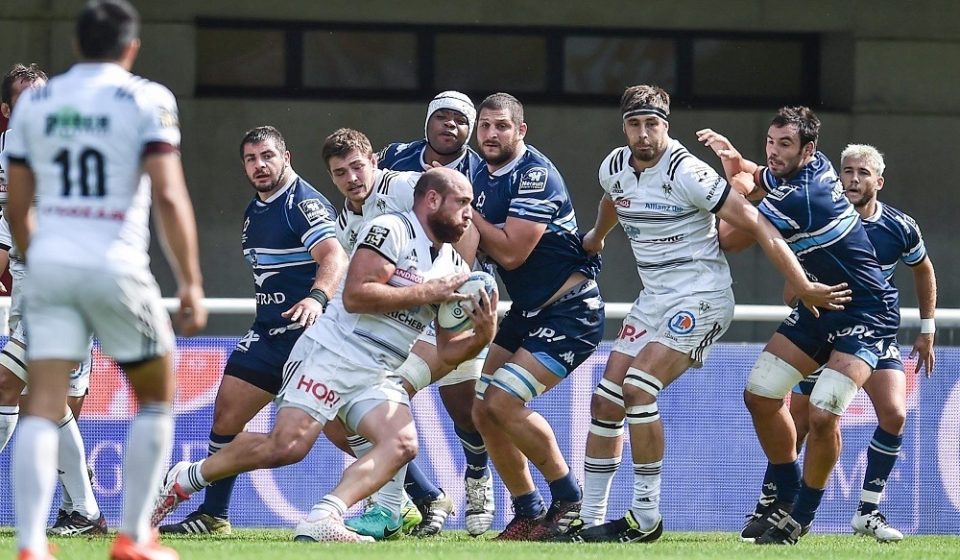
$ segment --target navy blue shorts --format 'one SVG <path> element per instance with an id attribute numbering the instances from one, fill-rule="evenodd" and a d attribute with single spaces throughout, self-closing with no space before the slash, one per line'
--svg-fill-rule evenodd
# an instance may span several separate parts
<path id="1" fill-rule="evenodd" d="M 892 370 L 904 372 L 904 368 L 900 353 L 900 349 L 898 344 L 895 340 L 889 347 L 885 355 L 879 359 L 874 370 Z M 808 396 L 811 394 L 816 382 L 819 378 L 821 369 L 817 371 L 805 378 L 795 386 L 792 392 L 796 394 L 800 394 Z"/>
<path id="2" fill-rule="evenodd" d="M 880 359 L 887 357 L 890 346 L 896 344 L 896 337 L 900 322 L 899 311 L 895 309 L 847 309 L 840 311 L 822 311 L 819 319 L 814 317 L 806 307 L 798 306 L 776 331 L 787 338 L 806 354 L 822 365 L 828 360 L 831 352 L 835 350 L 856 356 L 865 362 L 872 368 L 877 368 Z"/>
<path id="3" fill-rule="evenodd" d="M 241 379 L 274 395 L 278 393 L 282 383 L 282 370 L 295 343 L 302 333 L 304 329 L 287 330 L 271 335 L 271 330 L 255 323 L 251 328 L 238 342 L 225 365 L 224 374 Z"/>
<path id="4" fill-rule="evenodd" d="M 536 311 L 509 310 L 500 324 L 494 343 L 513 353 L 522 347 L 531 353 L 537 360 L 558 377 L 564 378 L 594 353 L 602 339 L 605 319 L 604 304 L 595 281 L 588 280 L 549 306 Z"/>

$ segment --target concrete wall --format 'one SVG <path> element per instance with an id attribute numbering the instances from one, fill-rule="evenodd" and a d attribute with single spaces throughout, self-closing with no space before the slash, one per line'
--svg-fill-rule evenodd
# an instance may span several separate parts
<path id="1" fill-rule="evenodd" d="M 945 164 L 953 160 L 955 132 L 960 125 L 960 28 L 960 3 L 946 0 L 920 2 L 874 1 L 784 3 L 773 0 L 743 0 L 724 3 L 721 11 L 715 2 L 688 0 L 649 2 L 497 1 L 465 0 L 438 11 L 436 2 L 410 1 L 399 11 L 390 0 L 257 2 L 245 0 L 135 1 L 144 16 L 142 55 L 134 71 L 169 85 L 180 98 L 184 160 L 200 223 L 203 261 L 209 296 L 237 297 L 251 294 L 250 275 L 239 251 L 240 216 L 252 192 L 243 178 L 236 145 L 244 129 L 270 122 L 286 134 L 296 169 L 334 200 L 338 199 L 317 155 L 324 135 L 342 125 L 366 131 L 375 145 L 421 135 L 425 104 L 340 101 L 249 100 L 194 98 L 196 47 L 194 21 L 196 17 L 232 17 L 294 20 L 623 27 L 635 24 L 646 29 L 672 29 L 824 32 L 822 55 L 824 107 L 850 107 L 842 112 L 823 111 L 822 149 L 835 160 L 847 142 L 875 143 L 888 156 L 887 187 L 881 198 L 913 215 L 920 223 L 938 271 L 941 307 L 960 307 L 960 270 L 950 224 L 960 207 L 960 197 Z M 595 180 L 597 164 L 611 148 L 623 142 L 617 107 L 527 106 L 528 140 L 550 156 L 563 173 L 572 192 L 582 229 L 591 226 L 600 192 Z M 0 67 L 16 61 L 36 61 L 57 73 L 70 65 L 71 20 L 81 3 L 76 0 L 6 0 L 0 6 Z M 749 157 L 762 158 L 762 139 L 774 107 L 758 111 L 673 108 L 671 134 L 714 165 L 716 159 L 695 145 L 694 130 L 708 126 L 725 132 Z M 779 300 L 781 282 L 757 250 L 732 257 L 738 300 L 743 303 L 773 303 Z M 608 301 L 630 301 L 636 296 L 637 282 L 630 251 L 621 232 L 614 232 L 609 241 L 601 283 Z M 897 276 L 907 305 L 916 305 L 909 271 L 904 266 Z M 155 268 L 167 294 L 172 292 L 169 273 L 160 263 Z"/>

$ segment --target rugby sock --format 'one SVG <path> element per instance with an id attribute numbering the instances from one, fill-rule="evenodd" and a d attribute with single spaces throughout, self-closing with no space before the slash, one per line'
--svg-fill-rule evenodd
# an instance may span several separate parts
<path id="1" fill-rule="evenodd" d="M 314 505 L 307 517 L 307 522 L 314 522 L 327 517 L 332 514 L 338 515 L 342 518 L 346 511 L 348 506 L 339 498 L 331 494 L 326 494 L 318 503 Z"/>
<path id="2" fill-rule="evenodd" d="M 538 490 L 536 489 L 529 493 L 512 498 L 513 507 L 515 515 L 523 517 L 538 517 L 543 516 L 546 512 L 546 508 L 543 499 Z"/>
<path id="3" fill-rule="evenodd" d="M 634 463 L 634 487 L 632 503 L 630 508 L 641 529 L 646 530 L 653 528 L 660 519 L 659 507 L 660 499 L 661 482 L 662 460 L 644 464 Z"/>
<path id="4" fill-rule="evenodd" d="M 204 500 L 199 509 L 204 513 L 218 518 L 227 519 L 230 501 L 237 476 L 230 476 L 217 481 L 206 488 Z M 220 435 L 211 431 L 208 447 L 208 454 L 213 455 L 232 441 L 237 436 L 233 435 Z"/>
<path id="5" fill-rule="evenodd" d="M 576 479 L 572 471 L 568 469 L 568 473 L 559 479 L 549 482 L 550 493 L 553 500 L 561 500 L 567 502 L 578 502 L 582 500 L 582 492 Z"/>
<path id="6" fill-rule="evenodd" d="M 19 406 L 15 405 L 13 406 L 0 406 L 0 452 L 2 452 L 11 439 L 19 419 Z"/>
<path id="7" fill-rule="evenodd" d="M 358 435 L 352 435 L 347 437 L 347 442 L 353 453 L 356 458 L 359 458 L 366 454 L 373 446 L 372 442 L 371 442 L 362 436 Z"/>
<path id="8" fill-rule="evenodd" d="M 803 483 L 801 488 L 798 494 L 795 506 L 791 515 L 796 522 L 805 527 L 812 523 L 825 491 L 825 489 L 818 489 L 812 488 Z"/>
<path id="9" fill-rule="evenodd" d="M 481 479 L 490 475 L 488 465 L 489 459 L 485 444 L 479 432 L 469 432 L 455 426 L 455 431 L 462 445 L 466 462 L 465 478 Z"/>
<path id="10" fill-rule="evenodd" d="M 781 464 L 770 464 L 769 467 L 772 471 L 773 479 L 777 489 L 778 497 L 778 501 L 794 504 L 797 498 L 801 483 L 801 473 L 799 464 L 796 460 L 792 462 Z"/>
<path id="11" fill-rule="evenodd" d="M 173 421 L 170 404 L 157 402 L 141 404 L 138 412 L 132 422 L 128 433 L 123 461 L 123 505 L 121 525 L 119 531 L 141 544 L 149 542 L 152 537 L 150 517 L 155 499 L 164 474 L 164 468 L 168 460 L 172 443 L 173 429 Z"/>
<path id="12" fill-rule="evenodd" d="M 774 502 L 778 498 L 777 486 L 774 475 L 774 469 L 772 464 L 768 462 L 764 475 L 760 496 L 758 502 L 762 506 L 766 506 Z"/>
<path id="13" fill-rule="evenodd" d="M 202 465 L 205 460 L 202 460 L 190 465 L 178 473 L 176 480 L 187 494 L 192 494 L 211 485 L 210 482 L 206 481 L 201 474 Z"/>
<path id="14" fill-rule="evenodd" d="M 407 465 L 403 465 L 395 474 L 379 491 L 377 495 L 377 503 L 390 513 L 392 519 L 395 523 L 400 521 L 402 506 L 406 500 L 403 489 Z"/>
<path id="15" fill-rule="evenodd" d="M 46 536 L 46 522 L 56 483 L 56 470 L 59 434 L 55 423 L 37 416 L 25 416 L 20 423 L 20 435 L 16 444 L 12 460 L 12 468 L 17 535 L 17 545 L 20 550 L 27 549 L 44 559 L 49 555 Z"/>
<path id="16" fill-rule="evenodd" d="M 586 456 L 584 460 L 584 478 L 583 501 L 580 516 L 586 526 L 602 524 L 606 515 L 609 494 L 613 479 L 621 463 L 621 456 L 606 458 L 597 458 Z"/>
<path id="17" fill-rule="evenodd" d="M 900 452 L 902 440 L 902 435 L 896 435 L 888 433 L 878 426 L 870 443 L 867 455 L 867 464 L 862 489 L 860 503 L 858 508 L 861 514 L 866 514 L 876 510 L 887 480 L 896 462 Z"/>
<path id="18" fill-rule="evenodd" d="M 64 498 L 69 497 L 70 505 L 65 504 L 65 511 L 75 511 L 89 519 L 99 519 L 100 511 L 89 478 L 83 440 L 72 412 L 68 411 L 66 415 L 59 424 L 58 468 L 60 481 L 63 486 Z"/>
<path id="19" fill-rule="evenodd" d="M 426 475 L 414 462 L 410 462 L 407 466 L 405 481 L 405 489 L 415 503 L 420 504 L 429 503 L 439 498 L 442 492 Z"/>

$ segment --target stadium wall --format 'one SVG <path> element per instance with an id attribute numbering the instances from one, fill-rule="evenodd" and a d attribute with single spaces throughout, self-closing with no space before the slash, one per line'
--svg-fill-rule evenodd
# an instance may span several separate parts
<path id="1" fill-rule="evenodd" d="M 359 22 L 606 27 L 636 26 L 651 30 L 709 30 L 735 33 L 774 31 L 821 33 L 821 105 L 844 109 L 823 111 L 822 149 L 835 160 L 847 142 L 875 143 L 887 156 L 888 170 L 883 199 L 917 218 L 938 271 L 941 306 L 960 307 L 960 263 L 944 213 L 960 207 L 960 190 L 954 188 L 948 163 L 954 160 L 954 131 L 960 129 L 960 74 L 954 70 L 960 58 L 960 3 L 943 0 L 910 3 L 868 0 L 785 3 L 774 0 L 728 1 L 720 11 L 708 0 L 684 0 L 638 3 L 627 0 L 545 2 L 537 0 L 465 0 L 446 10 L 424 0 L 404 2 L 402 10 L 392 0 L 255 2 L 251 0 L 177 0 L 161 2 L 133 0 L 144 16 L 143 52 L 135 71 L 169 85 L 180 99 L 184 160 L 200 223 L 201 254 L 209 297 L 239 297 L 251 295 L 250 272 L 241 257 L 239 242 L 240 218 L 250 195 L 237 155 L 237 142 L 246 128 L 270 122 L 286 134 L 297 171 L 335 201 L 339 199 L 317 155 L 324 136 L 337 127 L 350 126 L 368 132 L 375 146 L 420 136 L 426 102 L 325 101 L 196 97 L 196 21 L 197 17 Z M 570 186 L 582 229 L 592 224 L 600 194 L 595 171 L 603 156 L 623 141 L 616 107 L 529 104 L 527 111 L 530 141 L 554 159 Z M 66 69 L 71 61 L 72 18 L 81 4 L 80 0 L 11 0 L 0 3 L 0 67 L 16 61 L 36 61 L 54 73 Z M 677 106 L 671 118 L 671 134 L 717 168 L 715 158 L 694 144 L 694 131 L 708 126 L 724 132 L 750 157 L 762 160 L 762 139 L 774 107 L 736 110 Z M 731 257 L 739 303 L 779 303 L 781 282 L 758 249 Z M 629 247 L 621 233 L 613 233 L 607 245 L 601 287 L 608 302 L 634 299 L 639 286 Z M 212 323 L 212 333 L 235 334 L 246 328 L 245 319 L 220 317 Z M 727 338 L 759 340 L 767 334 L 766 327 L 736 325 Z M 906 305 L 916 305 L 911 274 L 902 266 L 896 275 Z M 156 269 L 165 293 L 173 294 L 172 275 L 161 265 Z"/>
<path id="2" fill-rule="evenodd" d="M 661 506 L 669 531 L 737 531 L 758 494 L 765 463 L 741 397 L 746 374 L 761 349 L 761 345 L 721 343 L 714 347 L 703 369 L 691 370 L 661 394 L 660 403 L 667 439 Z M 954 534 L 960 531 L 960 380 L 950 373 L 960 369 L 960 347 L 938 348 L 938 372 L 931 380 L 907 374 L 908 414 L 902 454 L 891 476 L 881 506 L 891 523 L 907 533 Z M 348 458 L 323 438 L 303 463 L 240 476 L 230 511 L 234 525 L 290 527 L 326 492 L 333 488 Z M 134 409 L 133 398 L 118 369 L 96 350 L 91 388 L 80 423 L 94 477 L 95 494 L 111 526 L 118 525 L 121 506 L 121 463 L 126 430 Z M 171 462 L 205 457 L 214 399 L 224 363 L 237 338 L 198 338 L 179 341 L 176 435 Z M 813 529 L 822 532 L 846 532 L 859 497 L 868 444 L 877 423 L 866 395 L 859 393 L 841 421 L 844 448 Z M 534 406 L 553 424 L 561 449 L 582 481 L 583 451 L 589 420 L 589 398 L 609 356 L 610 344 L 606 344 L 555 390 L 536 400 Z M 448 492 L 458 508 L 448 527 L 463 527 L 463 458 L 460 446 L 435 389 L 428 389 L 414 398 L 414 411 L 421 440 L 418 462 Z M 609 513 L 613 518 L 629 507 L 632 484 L 629 446 L 625 447 L 623 465 L 615 479 Z M 0 527 L 13 524 L 10 478 L 0 476 Z M 497 479 L 496 488 L 498 512 L 494 527 L 504 527 L 509 510 L 505 489 Z M 273 417 L 272 405 L 251 422 L 249 430 L 268 431 Z M 0 454 L 0 473 L 9 470 L 10 453 Z M 196 504 L 181 505 L 181 515 L 191 512 Z M 541 478 L 537 480 L 543 493 L 548 491 Z"/>

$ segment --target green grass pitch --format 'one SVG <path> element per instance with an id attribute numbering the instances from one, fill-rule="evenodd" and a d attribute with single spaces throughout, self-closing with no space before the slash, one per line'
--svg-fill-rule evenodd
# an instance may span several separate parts
<path id="1" fill-rule="evenodd" d="M 822 560 L 867 559 L 872 560 L 960 558 L 960 536 L 908 536 L 899 544 L 880 544 L 872 539 L 847 535 L 807 535 L 796 547 L 762 547 L 741 543 L 734 533 L 705 533 L 669 532 L 657 543 L 625 545 L 618 544 L 586 545 L 540 543 L 503 543 L 488 541 L 495 533 L 474 540 L 463 532 L 453 531 L 432 539 L 405 538 L 395 541 L 363 545 L 298 543 L 291 540 L 291 531 L 279 529 L 241 529 L 228 536 L 164 538 L 163 542 L 178 550 L 182 559 L 225 560 L 285 559 L 368 560 L 380 558 L 391 560 L 559 560 L 564 557 L 570 560 L 731 559 L 818 559 Z M 111 540 L 107 538 L 54 539 L 58 549 L 55 556 L 60 560 L 105 559 Z M 9 528 L 0 529 L 0 557 L 12 557 L 14 553 L 13 531 Z"/>

